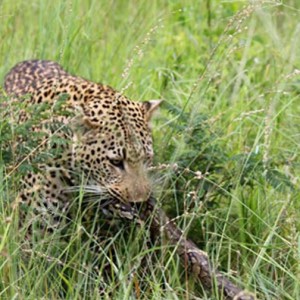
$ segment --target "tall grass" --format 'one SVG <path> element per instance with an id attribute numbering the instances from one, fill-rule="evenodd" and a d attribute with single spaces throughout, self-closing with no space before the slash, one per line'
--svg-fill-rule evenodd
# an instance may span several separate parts
<path id="1" fill-rule="evenodd" d="M 299 80 L 300 58 L 299 54 L 300 8 L 298 1 L 191 1 L 65 1 L 5 1 L 0 2 L 0 79 L 18 61 L 34 58 L 57 60 L 73 74 L 113 86 L 131 98 L 138 101 L 161 98 L 166 100 L 153 127 L 156 164 L 162 164 L 154 177 L 154 188 L 165 209 L 201 248 L 208 252 L 213 262 L 235 282 L 257 293 L 260 299 L 296 299 L 300 297 L 300 238 L 299 159 L 300 131 Z M 148 246 L 148 231 L 134 224 L 108 229 L 108 236 L 99 241 L 91 232 L 84 235 L 80 215 L 75 219 L 68 233 L 70 237 L 66 243 L 58 242 L 61 232 L 54 233 L 50 243 L 37 238 L 30 247 L 25 246 L 24 229 L 18 227 L 17 210 L 12 203 L 17 192 L 18 174 L 12 172 L 1 162 L 0 183 L 0 237 L 0 299 L 7 299 L 154 299 L 212 299 L 198 286 L 186 278 L 173 252 L 164 245 Z M 93 244 L 97 245 L 97 255 L 86 250 Z M 105 280 L 104 275 L 108 268 L 113 275 Z"/>

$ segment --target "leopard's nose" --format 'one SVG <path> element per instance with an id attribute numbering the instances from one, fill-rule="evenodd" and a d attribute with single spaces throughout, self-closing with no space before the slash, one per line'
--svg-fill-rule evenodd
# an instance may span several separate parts
<path id="1" fill-rule="evenodd" d="M 143 202 L 148 200 L 150 193 L 150 187 L 147 185 L 138 185 L 140 186 L 135 186 L 135 188 L 132 193 L 131 197 L 130 197 L 132 202 Z"/>

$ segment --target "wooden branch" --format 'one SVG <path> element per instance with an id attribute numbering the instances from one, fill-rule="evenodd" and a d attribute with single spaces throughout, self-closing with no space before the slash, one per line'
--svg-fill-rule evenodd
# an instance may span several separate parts
<path id="1" fill-rule="evenodd" d="M 118 217 L 136 221 L 139 222 L 150 222 L 150 227 L 153 237 L 160 237 L 161 232 L 166 235 L 170 243 L 175 247 L 176 251 L 179 256 L 184 267 L 187 267 L 187 272 L 191 275 L 195 276 L 206 290 L 211 291 L 215 285 L 216 286 L 220 295 L 223 295 L 223 299 L 232 300 L 254 300 L 257 298 L 253 294 L 240 288 L 229 280 L 219 271 L 212 266 L 207 253 L 201 250 L 190 240 L 184 237 L 183 233 L 176 225 L 173 221 L 169 219 L 163 210 L 157 207 L 153 198 L 151 198 L 146 202 L 133 204 L 131 203 L 121 203 L 115 199 L 107 202 L 109 211 Z"/>
<path id="2" fill-rule="evenodd" d="M 154 199 L 150 199 L 146 204 L 141 214 L 139 214 L 141 219 L 145 221 L 149 218 L 152 218 L 151 225 L 151 230 L 156 236 L 160 234 L 161 230 L 166 235 L 170 243 L 176 247 L 176 252 L 180 257 L 183 265 L 188 267 L 187 271 L 195 276 L 201 283 L 205 289 L 211 291 L 215 283 L 220 294 L 221 295 L 230 300 L 255 300 L 256 296 L 238 287 L 226 278 L 222 273 L 215 269 L 213 267 L 206 252 L 201 250 L 191 241 L 185 238 L 181 230 L 177 227 L 175 223 L 168 218 L 162 209 L 156 207 Z"/>

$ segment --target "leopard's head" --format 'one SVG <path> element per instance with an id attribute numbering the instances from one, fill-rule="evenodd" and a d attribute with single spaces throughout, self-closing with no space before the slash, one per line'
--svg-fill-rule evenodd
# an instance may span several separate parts
<path id="1" fill-rule="evenodd" d="M 153 155 L 153 151 L 151 131 L 149 123 L 153 113 L 162 101 L 156 100 L 145 102 L 134 102 L 129 100 L 123 96 L 119 96 L 118 99 L 101 99 L 94 98 L 83 106 L 83 124 L 81 124 L 81 134 L 77 138 L 76 145 L 74 151 L 76 165 L 85 173 L 87 180 L 87 187 L 98 193 L 108 194 L 123 202 L 140 202 L 148 200 L 151 191 L 151 186 L 147 170 L 152 163 Z"/>

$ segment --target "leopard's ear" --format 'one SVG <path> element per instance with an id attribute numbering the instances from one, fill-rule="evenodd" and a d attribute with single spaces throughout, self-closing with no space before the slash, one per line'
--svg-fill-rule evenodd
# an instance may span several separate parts
<path id="1" fill-rule="evenodd" d="M 162 102 L 164 100 L 150 100 L 142 103 L 142 108 L 144 112 L 145 119 L 148 123 L 150 121 L 154 113 L 158 108 Z"/>

